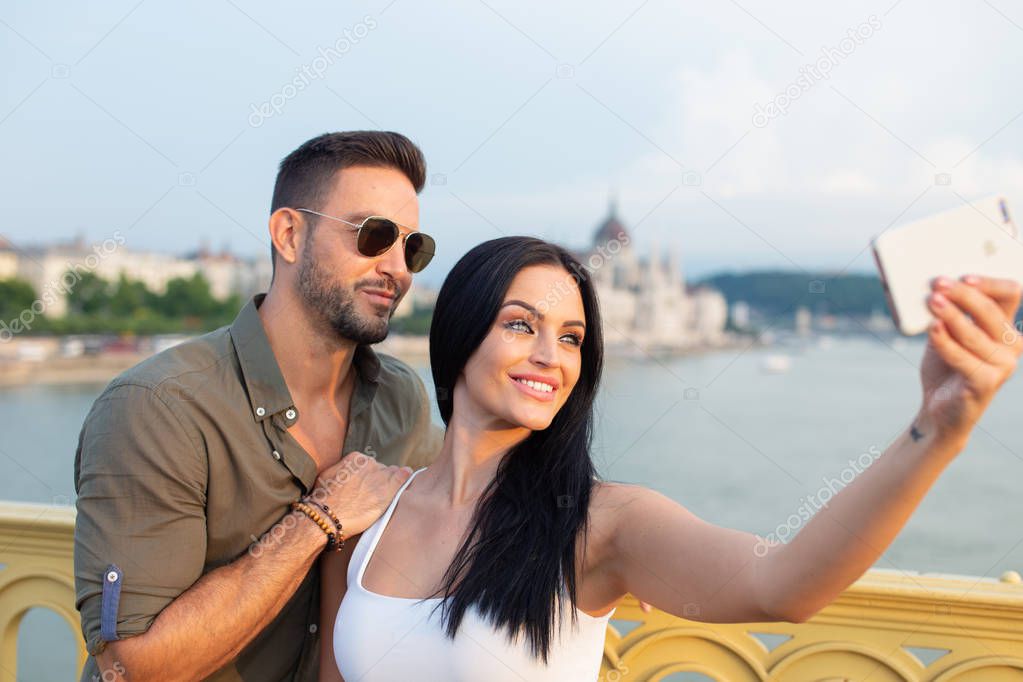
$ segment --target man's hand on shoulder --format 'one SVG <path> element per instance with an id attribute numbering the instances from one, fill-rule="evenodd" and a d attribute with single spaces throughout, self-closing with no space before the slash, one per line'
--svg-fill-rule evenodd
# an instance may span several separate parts
<path id="1" fill-rule="evenodd" d="M 310 497 L 316 502 L 328 505 L 342 523 L 344 538 L 362 533 L 383 514 L 399 489 L 408 479 L 412 472 L 409 467 L 385 466 L 370 456 L 354 450 L 345 456 L 336 464 L 324 470 L 318 478 L 317 485 Z"/>

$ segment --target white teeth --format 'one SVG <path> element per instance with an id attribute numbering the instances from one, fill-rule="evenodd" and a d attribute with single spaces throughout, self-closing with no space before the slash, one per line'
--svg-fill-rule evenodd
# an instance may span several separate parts
<path id="1" fill-rule="evenodd" d="M 543 392 L 550 392 L 554 391 L 553 386 L 546 384 L 530 380 L 520 379 L 515 380 L 526 385 L 536 390 Z"/>

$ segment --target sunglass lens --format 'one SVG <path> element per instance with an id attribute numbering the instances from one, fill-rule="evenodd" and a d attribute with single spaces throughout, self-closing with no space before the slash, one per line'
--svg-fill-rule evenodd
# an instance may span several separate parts
<path id="1" fill-rule="evenodd" d="M 398 238 L 399 232 L 397 225 L 392 221 L 381 218 L 368 218 L 359 232 L 358 241 L 358 248 L 361 254 L 368 257 L 375 257 L 387 251 Z"/>
<path id="2" fill-rule="evenodd" d="M 414 273 L 419 272 L 427 266 L 435 254 L 435 243 L 432 237 L 419 232 L 409 233 L 405 243 L 405 253 L 406 265 L 409 271 Z"/>

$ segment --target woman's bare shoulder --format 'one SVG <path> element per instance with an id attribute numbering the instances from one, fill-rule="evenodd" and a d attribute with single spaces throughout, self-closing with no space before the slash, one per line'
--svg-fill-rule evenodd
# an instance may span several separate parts
<path id="1" fill-rule="evenodd" d="M 669 507 L 684 507 L 657 491 L 641 485 L 616 482 L 597 481 L 592 489 L 589 516 L 590 523 L 608 529 L 615 530 L 621 527 L 622 522 L 634 529 L 637 522 L 649 517 L 654 518 Z"/>
<path id="2" fill-rule="evenodd" d="M 609 481 L 596 481 L 591 492 L 591 510 L 598 513 L 621 512 L 624 506 L 643 502 L 660 495 L 659 493 L 641 485 Z"/>
<path id="3" fill-rule="evenodd" d="M 611 539 L 638 503 L 642 506 L 642 502 L 650 495 L 656 493 L 642 486 L 618 482 L 596 481 L 592 489 L 588 513 L 589 528 L 598 532 L 590 534 L 595 539 Z"/>

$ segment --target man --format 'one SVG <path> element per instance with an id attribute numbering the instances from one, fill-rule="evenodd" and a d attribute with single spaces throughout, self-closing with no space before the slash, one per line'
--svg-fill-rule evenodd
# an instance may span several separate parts
<path id="1" fill-rule="evenodd" d="M 81 680 L 199 680 L 315 680 L 318 661 L 318 555 L 341 539 L 361 533 L 378 518 L 411 470 L 400 464 L 424 465 L 439 451 L 443 432 L 431 423 L 426 387 L 410 367 L 369 347 L 385 338 L 393 311 L 433 252 L 433 241 L 418 231 L 418 196 L 426 177 L 422 152 L 404 136 L 384 131 L 324 134 L 307 142 L 281 161 L 269 218 L 274 273 L 269 291 L 248 303 L 233 324 L 154 356 L 116 378 L 97 399 L 82 428 L 75 464 L 78 515 L 75 536 L 76 599 L 90 656 Z"/>

